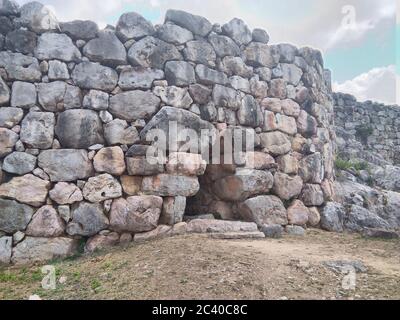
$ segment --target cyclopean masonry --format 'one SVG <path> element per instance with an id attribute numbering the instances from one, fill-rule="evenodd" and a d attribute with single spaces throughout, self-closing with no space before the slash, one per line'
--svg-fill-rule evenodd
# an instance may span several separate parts
<path id="1" fill-rule="evenodd" d="M 288 232 L 296 230 L 290 226 L 319 226 L 319 211 L 333 197 L 335 135 L 329 71 L 324 69 L 321 52 L 310 48 L 297 48 L 289 44 L 269 44 L 269 34 L 259 29 L 251 31 L 242 20 L 235 19 L 223 25 L 212 25 L 207 19 L 180 11 L 168 10 L 163 25 L 154 26 L 135 12 L 122 15 L 116 26 L 100 30 L 92 21 L 76 21 L 61 23 L 40 3 L 30 2 L 19 8 L 15 1 L 3 0 L 0 6 L 0 163 L 0 263 L 26 263 L 73 255 L 83 241 L 87 252 L 113 245 L 184 233 L 210 233 L 217 237 L 241 237 L 258 238 L 286 227 Z M 167 143 L 158 149 L 163 133 Z M 238 141 L 243 148 L 229 148 Z M 204 143 L 204 134 L 211 138 Z"/>

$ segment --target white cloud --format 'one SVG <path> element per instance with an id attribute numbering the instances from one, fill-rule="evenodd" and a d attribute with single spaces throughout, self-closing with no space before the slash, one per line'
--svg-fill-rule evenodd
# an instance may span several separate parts
<path id="1" fill-rule="evenodd" d="M 352 94 L 360 101 L 372 100 L 388 104 L 396 104 L 396 89 L 399 83 L 396 83 L 396 73 L 394 64 L 389 66 L 380 68 L 375 68 L 366 73 L 360 75 L 351 80 L 346 81 L 342 83 L 334 83 L 333 87 L 334 91 Z M 400 104 L 400 101 L 397 101 L 397 104 Z"/>

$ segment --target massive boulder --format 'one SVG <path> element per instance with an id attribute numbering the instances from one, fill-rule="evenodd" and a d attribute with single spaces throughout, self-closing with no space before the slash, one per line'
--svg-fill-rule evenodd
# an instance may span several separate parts
<path id="1" fill-rule="evenodd" d="M 102 174 L 97 176 L 89 178 L 85 185 L 83 189 L 83 195 L 85 199 L 93 203 L 99 203 L 104 201 L 110 199 L 118 198 L 122 196 L 122 188 L 117 179 L 109 174 Z"/>
<path id="2" fill-rule="evenodd" d="M 25 3 L 20 9 L 20 18 L 16 18 L 18 22 L 36 33 L 42 33 L 50 31 L 56 31 L 59 27 L 58 22 L 52 11 L 44 5 L 36 1 Z"/>
<path id="3" fill-rule="evenodd" d="M 88 62 L 82 62 L 75 67 L 72 73 L 72 78 L 76 85 L 84 89 L 93 89 L 102 90 L 107 92 L 111 92 L 116 86 L 118 82 L 118 75 L 116 71 L 110 68 L 100 65 L 96 63 Z"/>
<path id="4" fill-rule="evenodd" d="M 168 10 L 165 17 L 165 22 L 170 21 L 190 31 L 194 34 L 204 37 L 208 35 L 212 31 L 212 26 L 210 22 L 206 18 L 188 13 L 180 10 Z"/>
<path id="5" fill-rule="evenodd" d="M 94 167 L 96 172 L 103 173 L 108 173 L 114 175 L 121 176 L 124 172 L 126 167 L 124 157 L 124 153 L 120 147 L 109 147 L 107 148 L 103 148 L 99 150 L 93 160 Z"/>
<path id="6" fill-rule="evenodd" d="M 152 194 L 160 196 L 177 196 L 190 197 L 195 195 L 199 191 L 200 187 L 197 177 L 182 176 L 167 174 L 159 174 L 158 176 L 144 177 L 142 184 L 142 191 L 146 194 Z"/>
<path id="7" fill-rule="evenodd" d="M 296 176 L 292 177 L 283 173 L 277 172 L 274 177 L 274 184 L 273 189 L 274 193 L 284 200 L 289 200 L 300 195 L 303 187 L 303 181 L 300 176 Z"/>
<path id="8" fill-rule="evenodd" d="M 102 204 L 96 203 L 95 204 L 84 202 L 80 202 L 72 206 L 72 220 L 67 226 L 66 230 L 69 235 L 74 236 L 92 236 L 103 230 L 107 228 L 109 224 L 108 218 L 104 215 L 103 210 Z"/>
<path id="9" fill-rule="evenodd" d="M 23 175 L 33 171 L 36 166 L 36 157 L 27 153 L 23 152 L 13 152 L 5 158 L 3 164 L 2 169 L 7 172 L 12 174 Z"/>
<path id="10" fill-rule="evenodd" d="M 208 38 L 208 39 L 213 47 L 218 57 L 224 58 L 226 56 L 240 56 L 241 51 L 240 50 L 239 46 L 230 38 L 226 36 L 214 34 L 211 34 Z"/>
<path id="11" fill-rule="evenodd" d="M 50 33 L 45 33 L 39 37 L 37 46 L 35 50 L 35 57 L 41 60 L 48 60 L 55 59 L 67 62 L 77 62 L 81 59 L 81 54 L 78 48 L 74 45 L 72 41 L 68 36 L 64 34 Z"/>
<path id="12" fill-rule="evenodd" d="M 195 76 L 195 72 L 193 67 L 190 63 L 183 61 L 168 61 L 165 66 L 165 75 L 169 85 L 172 86 L 188 86 L 196 82 Z"/>
<path id="13" fill-rule="evenodd" d="M 18 140 L 19 136 L 15 132 L 5 128 L 0 128 L 0 158 L 2 158 L 12 152 L 13 149 Z"/>
<path id="14" fill-rule="evenodd" d="M 31 82 L 40 81 L 42 76 L 39 66 L 38 59 L 18 53 L 13 53 L 2 51 L 0 54 L 0 67 L 4 68 L 7 72 L 9 80 L 13 80 L 26 81 Z"/>
<path id="15" fill-rule="evenodd" d="M 55 118 L 53 113 L 47 112 L 29 112 L 25 117 L 22 122 L 20 135 L 21 141 L 31 148 L 46 149 L 51 148 L 53 141 L 54 136 L 54 132 Z"/>
<path id="16" fill-rule="evenodd" d="M 35 48 L 37 43 L 37 35 L 33 32 L 27 30 L 19 29 L 20 30 L 15 30 L 8 33 L 5 40 L 5 47 L 10 50 L 15 52 L 19 52 L 25 54 L 33 54 Z"/>
<path id="17" fill-rule="evenodd" d="M 279 50 L 275 47 L 264 44 L 262 43 L 254 42 L 248 45 L 244 53 L 245 55 L 247 64 L 248 64 L 254 67 L 264 67 L 273 68 L 277 66 L 279 62 L 280 55 L 279 54 Z"/>
<path id="18" fill-rule="evenodd" d="M 321 218 L 321 227 L 325 230 L 333 232 L 343 232 L 343 225 L 344 219 L 346 214 L 345 209 L 341 204 L 332 202 L 328 202 L 325 206 L 320 212 Z"/>
<path id="19" fill-rule="evenodd" d="M 20 12 L 20 8 L 18 4 L 18 3 L 13 0 L 3 0 L 0 4 L 0 15 L 9 16 L 15 16 L 19 14 Z"/>
<path id="20" fill-rule="evenodd" d="M 71 183 L 59 182 L 54 187 L 49 193 L 50 198 L 55 202 L 58 204 L 63 205 L 72 204 L 76 202 L 79 202 L 83 200 L 82 192 L 81 191 L 76 185 Z"/>
<path id="21" fill-rule="evenodd" d="M 34 213 L 34 209 L 28 205 L 22 204 L 14 200 L 9 200 L 0 198 L 0 231 L 10 234 L 20 231 L 24 231 L 31 220 Z"/>
<path id="22" fill-rule="evenodd" d="M 159 80 L 164 78 L 164 72 L 161 70 L 149 68 L 142 67 L 131 67 L 125 68 L 121 71 L 119 81 L 119 87 L 124 90 L 145 89 L 151 89 L 152 85 L 155 80 Z"/>
<path id="23" fill-rule="evenodd" d="M 73 21 L 60 23 L 60 28 L 61 32 L 65 33 L 70 37 L 75 40 L 82 40 L 87 41 L 92 39 L 96 37 L 99 29 L 96 23 L 92 21 L 84 20 L 86 21 L 80 20 L 75 20 Z"/>
<path id="24" fill-rule="evenodd" d="M 27 236 L 40 237 L 49 237 L 49 238 L 61 236 L 64 232 L 65 226 L 64 222 L 55 209 L 51 205 L 47 205 L 40 208 L 34 215 L 25 232 Z"/>
<path id="25" fill-rule="evenodd" d="M 223 33 L 227 35 L 231 38 L 239 45 L 246 45 L 252 41 L 252 34 L 250 30 L 242 20 L 237 18 L 234 18 L 229 22 L 223 25 L 222 28 Z"/>
<path id="26" fill-rule="evenodd" d="M 46 111 L 55 112 L 60 112 L 66 109 L 80 108 L 82 103 L 82 96 L 81 91 L 78 87 L 69 85 L 62 81 L 55 81 L 48 83 L 41 83 L 37 86 L 38 92 L 38 100 L 40 104 Z"/>
<path id="27" fill-rule="evenodd" d="M 205 65 L 214 66 L 216 59 L 216 54 L 212 46 L 207 41 L 203 40 L 193 40 L 195 41 L 190 41 L 186 43 L 186 48 L 182 51 L 186 61 L 187 60 L 196 63 L 200 63 Z"/>
<path id="28" fill-rule="evenodd" d="M 150 36 L 154 34 L 155 30 L 152 24 L 140 15 L 134 12 L 130 12 L 122 15 L 119 19 L 116 26 L 116 32 L 121 41 L 125 42 L 131 39 L 137 40 L 146 36 Z"/>
<path id="29" fill-rule="evenodd" d="M 22 109 L 13 107 L 0 107 L 0 127 L 3 127 L 9 129 L 13 128 L 15 125 L 19 124 L 22 119 L 24 114 Z"/>
<path id="30" fill-rule="evenodd" d="M 159 27 L 157 31 L 157 37 L 166 42 L 176 45 L 180 45 L 184 44 L 189 41 L 193 40 L 193 33 L 188 30 L 181 27 L 172 23 L 166 23 Z"/>

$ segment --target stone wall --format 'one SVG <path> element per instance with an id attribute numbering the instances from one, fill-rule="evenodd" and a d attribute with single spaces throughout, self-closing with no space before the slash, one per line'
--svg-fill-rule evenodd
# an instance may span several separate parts
<path id="1" fill-rule="evenodd" d="M 335 121 L 336 122 L 339 148 L 345 158 L 363 158 L 377 164 L 384 164 L 385 161 L 393 165 L 400 165 L 400 106 L 390 106 L 378 103 L 368 101 L 363 103 L 357 101 L 355 97 L 347 94 L 336 93 L 333 95 L 335 107 Z"/>
<path id="2" fill-rule="evenodd" d="M 269 45 L 269 36 L 265 31 L 257 29 L 250 31 L 243 21 L 235 19 L 223 25 L 213 25 L 204 18 L 180 11 L 168 10 L 164 25 L 154 26 L 136 13 L 127 13 L 121 16 L 116 27 L 99 30 L 95 23 L 88 21 L 59 22 L 46 8 L 36 2 L 26 4 L 20 8 L 13 1 L 3 0 L 0 5 L 0 190 L 0 263 L 23 263 L 73 255 L 83 243 L 87 252 L 110 245 L 187 232 L 247 232 L 258 238 L 257 230 L 297 230 L 290 226 L 319 226 L 319 210 L 332 196 L 334 148 L 333 106 L 330 95 L 330 73 L 324 69 L 321 52 L 309 48 L 296 48 L 289 44 Z M 238 129 L 254 134 L 253 150 L 241 152 L 235 163 L 209 163 L 199 154 L 170 147 L 165 150 L 166 163 L 150 163 L 148 134 L 155 128 L 169 133 L 171 121 L 176 124 L 178 133 L 190 128 L 197 134 L 206 129 L 225 137 L 227 133 Z M 205 220 L 197 219 L 199 214 L 209 214 Z"/>

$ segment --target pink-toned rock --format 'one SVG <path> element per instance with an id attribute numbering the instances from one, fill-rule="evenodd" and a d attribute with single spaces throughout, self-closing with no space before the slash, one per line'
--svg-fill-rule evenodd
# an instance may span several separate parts
<path id="1" fill-rule="evenodd" d="M 93 160 L 94 162 L 94 167 L 97 172 L 102 173 L 108 173 L 114 175 L 119 176 L 123 174 L 126 168 L 124 157 L 124 153 L 120 147 L 107 147 L 109 148 L 104 148 L 98 151 L 96 155 Z"/>
<path id="2" fill-rule="evenodd" d="M 254 152 L 246 152 L 244 156 L 245 160 L 245 167 L 250 169 L 263 170 L 268 170 L 276 167 L 276 164 L 274 158 L 268 154 L 263 152 L 256 151 Z"/>
<path id="3" fill-rule="evenodd" d="M 17 142 L 19 138 L 19 135 L 11 130 L 4 128 L 0 128 L 0 156 L 1 158 L 7 155 L 12 152 L 13 148 Z"/>
<path id="4" fill-rule="evenodd" d="M 138 233 L 134 235 L 134 241 L 136 242 L 140 242 L 158 239 L 160 239 L 171 235 L 172 226 L 160 225 L 155 229 L 151 231 L 144 233 Z"/>
<path id="5" fill-rule="evenodd" d="M 114 177 L 109 174 L 101 174 L 103 175 L 96 176 L 88 179 L 88 181 L 85 185 L 83 189 L 83 195 L 85 199 L 91 202 L 96 203 L 104 201 L 110 199 L 118 198 L 122 196 L 122 188 L 118 181 Z"/>
<path id="6" fill-rule="evenodd" d="M 138 195 L 139 191 L 140 193 L 143 177 L 137 176 L 127 176 L 125 175 L 120 177 L 123 190 L 127 195 L 132 196 Z"/>
<path id="7" fill-rule="evenodd" d="M 270 82 L 269 94 L 270 96 L 275 98 L 284 99 L 287 97 L 287 93 L 286 82 L 282 79 L 275 79 Z"/>
<path id="8" fill-rule="evenodd" d="M 317 207 L 310 207 L 309 210 L 308 221 L 308 225 L 312 227 L 317 227 L 319 224 L 321 220 L 321 217 L 319 211 Z"/>
<path id="9" fill-rule="evenodd" d="M 265 110 L 264 113 L 264 122 L 263 131 L 267 132 L 274 131 L 278 129 L 275 113 L 267 110 Z"/>
<path id="10" fill-rule="evenodd" d="M 110 214 L 110 223 L 113 230 L 120 232 L 145 232 L 153 230 L 157 227 L 161 211 L 163 200 L 161 197 L 151 196 L 134 196 L 126 199 L 122 198 L 113 201 L 113 202 Z"/>
<path id="11" fill-rule="evenodd" d="M 120 244 L 125 245 L 131 243 L 133 241 L 133 237 L 132 234 L 128 233 L 125 233 L 121 234 L 119 241 Z"/>
<path id="12" fill-rule="evenodd" d="M 50 189 L 50 182 L 41 179 L 31 174 L 26 175 L 21 177 L 17 177 L 13 178 L 10 182 L 0 185 L 0 197 L 4 197 L 14 199 L 22 203 L 31 205 L 35 207 L 39 207 L 45 203 L 49 187 Z"/>
<path id="13" fill-rule="evenodd" d="M 288 216 L 288 220 L 289 224 L 303 226 L 307 224 L 309 217 L 309 209 L 299 200 L 295 200 L 290 206 L 287 210 Z"/>
<path id="14" fill-rule="evenodd" d="M 294 101 L 290 99 L 284 99 L 286 100 L 282 100 L 281 103 L 282 110 L 285 115 L 297 118 L 299 115 L 301 110 L 299 104 Z"/>
<path id="15" fill-rule="evenodd" d="M 185 222 L 181 222 L 174 225 L 171 231 L 172 235 L 182 235 L 186 233 L 187 231 L 187 223 Z"/>
<path id="16" fill-rule="evenodd" d="M 293 155 L 289 154 L 282 156 L 277 158 L 277 162 L 279 170 L 287 174 L 297 174 L 298 172 L 298 161 Z"/>
<path id="17" fill-rule="evenodd" d="M 297 124 L 298 132 L 302 134 L 303 136 L 307 137 L 311 137 L 317 133 L 317 129 L 318 125 L 317 121 L 313 116 L 309 115 L 306 111 L 302 110 L 301 110 L 298 118 L 297 119 Z"/>
<path id="18" fill-rule="evenodd" d="M 231 221 L 216 220 L 196 219 L 198 220 L 191 220 L 187 225 L 187 233 L 216 233 L 237 232 L 254 232 L 258 231 L 257 224 L 249 222 Z"/>
<path id="19" fill-rule="evenodd" d="M 36 237 L 57 237 L 61 236 L 64 232 L 65 228 L 65 223 L 54 208 L 51 205 L 47 205 L 40 208 L 34 215 L 26 230 L 26 235 Z"/>
<path id="20" fill-rule="evenodd" d="M 261 103 L 261 107 L 274 113 L 278 113 L 282 112 L 282 104 L 280 99 L 276 98 L 264 98 Z"/>
<path id="21" fill-rule="evenodd" d="M 142 191 L 147 194 L 154 194 L 160 196 L 177 196 L 190 197 L 195 195 L 199 191 L 200 187 L 197 177 L 182 176 L 178 175 L 166 174 L 158 174 L 160 175 L 149 177 L 144 177 L 142 184 Z"/>
<path id="22" fill-rule="evenodd" d="M 274 175 L 274 181 L 273 192 L 281 199 L 285 200 L 289 200 L 293 198 L 298 196 L 302 191 L 303 183 L 302 179 L 298 176 L 292 177 L 283 173 L 279 172 Z"/>
<path id="23" fill-rule="evenodd" d="M 297 129 L 296 122 L 295 118 L 280 114 L 275 114 L 277 130 L 278 130 L 289 135 L 294 135 L 297 133 Z"/>
<path id="24" fill-rule="evenodd" d="M 115 246 L 119 244 L 120 237 L 118 233 L 114 232 L 113 232 L 106 235 L 96 235 L 88 240 L 85 246 L 84 251 L 87 253 L 91 253 L 97 250 L 100 250 Z"/>
<path id="25" fill-rule="evenodd" d="M 202 158 L 202 156 L 198 154 L 193 154 L 180 152 L 170 153 L 166 168 L 168 173 L 173 174 L 191 175 L 198 176 L 203 175 L 206 169 L 206 162 Z"/>
<path id="26" fill-rule="evenodd" d="M 335 195 L 334 183 L 331 181 L 327 179 L 326 179 L 322 181 L 321 187 L 324 194 L 325 200 L 326 201 L 328 202 L 333 200 Z"/>
<path id="27" fill-rule="evenodd" d="M 83 196 L 81 191 L 76 185 L 71 183 L 59 182 L 54 187 L 49 193 L 50 198 L 58 204 L 62 205 L 71 204 L 82 201 L 83 200 Z"/>
<path id="28" fill-rule="evenodd" d="M 214 201 L 210 204 L 209 208 L 209 212 L 223 220 L 234 220 L 237 218 L 235 213 L 232 207 L 232 204 L 228 202 L 220 201 Z"/>
<path id="29" fill-rule="evenodd" d="M 177 223 L 182 222 L 184 213 L 185 213 L 186 203 L 186 199 L 185 197 L 181 197 L 177 196 L 179 197 L 168 197 L 164 198 L 164 201 L 159 223 L 161 224 L 168 225 L 173 225 Z"/>

